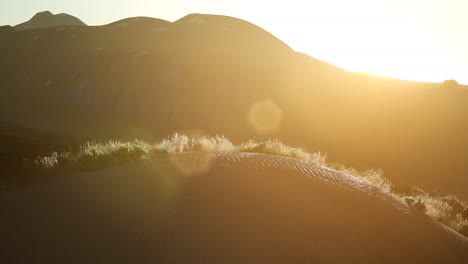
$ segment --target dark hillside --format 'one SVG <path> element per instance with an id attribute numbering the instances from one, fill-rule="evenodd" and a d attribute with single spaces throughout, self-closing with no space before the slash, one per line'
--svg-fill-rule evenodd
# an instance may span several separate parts
<path id="1" fill-rule="evenodd" d="M 223 16 L 191 14 L 173 23 L 158 19 L 141 17 L 125 19 L 108 25 L 88 27 L 70 26 L 14 31 L 9 27 L 0 30 L 0 115 L 11 122 L 43 131 L 80 137 L 132 139 L 136 137 L 150 139 L 159 138 L 176 131 L 196 130 L 208 134 L 224 133 L 235 141 L 257 138 L 275 137 L 294 145 L 302 145 L 311 151 L 319 150 L 328 153 L 330 159 L 361 168 L 381 168 L 394 182 L 404 185 L 419 185 L 426 189 L 437 189 L 444 193 L 462 194 L 467 198 L 468 170 L 465 164 L 468 153 L 468 90 L 467 86 L 447 87 L 440 83 L 426 83 L 406 81 L 366 74 L 349 72 L 292 50 L 287 45 L 264 30 L 243 20 Z M 277 130 L 260 135 L 250 120 L 252 106 L 266 100 L 273 103 L 279 111 L 280 125 Z"/>

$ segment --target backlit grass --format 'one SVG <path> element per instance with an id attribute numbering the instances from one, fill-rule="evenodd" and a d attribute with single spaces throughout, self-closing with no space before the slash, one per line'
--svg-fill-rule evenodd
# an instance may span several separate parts
<path id="1" fill-rule="evenodd" d="M 440 222 L 468 236 L 468 220 L 464 214 L 468 207 L 468 202 L 453 196 L 442 196 L 428 193 L 416 187 L 405 193 L 396 191 L 392 183 L 385 178 L 381 170 L 370 169 L 365 171 L 359 171 L 340 164 L 332 164 L 327 162 L 326 155 L 319 153 L 310 153 L 300 148 L 289 147 L 277 140 L 270 140 L 261 142 L 249 141 L 239 145 L 235 145 L 224 136 L 204 137 L 193 138 L 177 133 L 157 143 L 152 144 L 138 140 L 128 142 L 110 141 L 106 143 L 88 143 L 80 148 L 78 152 L 71 152 L 53 153 L 49 156 L 38 158 L 32 164 L 35 169 L 43 173 L 63 169 L 71 169 L 79 171 L 94 170 L 136 162 L 148 159 L 156 153 L 169 153 L 194 151 L 217 152 L 246 152 L 261 153 L 295 158 L 329 167 L 354 176 L 395 196 L 400 198 L 416 210 L 423 212 Z"/>

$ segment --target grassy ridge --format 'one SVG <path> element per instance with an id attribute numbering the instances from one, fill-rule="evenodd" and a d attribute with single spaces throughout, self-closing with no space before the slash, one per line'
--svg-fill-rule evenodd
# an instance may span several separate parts
<path id="1" fill-rule="evenodd" d="M 30 163 L 31 167 L 35 170 L 44 173 L 62 169 L 71 169 L 79 171 L 88 170 L 93 170 L 141 161 L 149 158 L 156 153 L 168 153 L 190 151 L 202 151 L 247 152 L 262 153 L 290 157 L 329 167 L 354 176 L 389 193 L 405 201 L 416 210 L 423 212 L 468 237 L 468 202 L 460 199 L 455 196 L 444 196 L 426 192 L 416 187 L 403 191 L 397 189 L 389 180 L 385 178 L 381 170 L 370 169 L 365 171 L 359 171 L 340 164 L 332 164 L 327 162 L 326 155 L 319 153 L 309 153 L 300 148 L 295 148 L 287 146 L 277 140 L 272 140 L 261 142 L 249 141 L 239 145 L 235 145 L 223 136 L 192 138 L 177 133 L 158 143 L 152 144 L 138 140 L 128 142 L 110 141 L 106 143 L 89 143 L 83 146 L 76 152 L 53 153 L 49 156 L 39 158 Z"/>

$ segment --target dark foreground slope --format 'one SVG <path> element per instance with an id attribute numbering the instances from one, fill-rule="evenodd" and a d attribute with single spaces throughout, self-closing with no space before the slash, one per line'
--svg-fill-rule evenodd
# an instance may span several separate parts
<path id="1" fill-rule="evenodd" d="M 0 193 L 2 223 L 1 228 L 0 254 L 4 263 L 82 263 L 348 263 L 466 263 L 468 259 L 468 239 L 408 207 L 405 203 L 351 176 L 310 163 L 288 158 L 259 154 L 189 152 L 156 157 L 150 162 L 87 173 L 65 175 L 15 190 Z"/>
<path id="2" fill-rule="evenodd" d="M 313 151 L 319 150 L 328 153 L 330 159 L 360 168 L 382 168 L 390 179 L 400 185 L 419 185 L 429 190 L 436 189 L 444 193 L 460 194 L 467 198 L 468 171 L 465 162 L 468 152 L 468 90 L 466 86 L 445 87 L 440 83 L 418 83 L 357 73 L 351 73 L 292 50 L 285 44 L 264 30 L 243 20 L 223 16 L 191 14 L 173 23 L 163 20 L 143 17 L 126 19 L 98 27 L 79 27 L 75 26 L 16 31 L 4 27 L 0 32 L 0 116 L 24 126 L 55 133 L 93 138 L 160 138 L 175 131 L 196 130 L 206 134 L 224 133 L 235 141 L 246 140 L 255 137 L 275 137 L 294 145 L 302 145 Z M 264 134 L 249 122 L 252 107 L 266 100 L 273 102 L 280 111 L 278 127 Z M 267 110 L 263 122 L 273 121 Z"/>
<path id="3" fill-rule="evenodd" d="M 31 171 L 29 166 L 31 161 L 35 160 L 39 156 L 49 155 L 53 152 L 71 150 L 79 147 L 79 143 L 81 139 L 66 137 L 45 131 L 23 127 L 13 123 L 0 120 L 0 188 L 2 188 L 9 182 L 21 183 L 30 180 Z"/>

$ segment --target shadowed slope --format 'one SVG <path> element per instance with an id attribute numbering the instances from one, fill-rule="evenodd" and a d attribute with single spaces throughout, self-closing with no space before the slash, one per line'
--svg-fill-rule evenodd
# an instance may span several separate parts
<path id="1" fill-rule="evenodd" d="M 0 31 L 0 114 L 3 118 L 23 126 L 55 133 L 93 138 L 132 139 L 136 137 L 149 140 L 158 139 L 176 131 L 198 130 L 205 134 L 224 133 L 235 141 L 244 141 L 254 137 L 274 137 L 288 143 L 326 152 L 332 159 L 359 168 L 381 168 L 398 185 L 420 185 L 425 189 L 436 189 L 445 194 L 452 193 L 468 198 L 465 158 L 468 154 L 468 90 L 466 86 L 446 87 L 440 83 L 412 82 L 346 71 L 292 50 L 287 45 L 264 30 L 248 22 L 231 17 L 200 14 L 191 14 L 173 23 L 158 19 L 137 17 L 122 20 L 108 25 L 88 27 L 73 26 L 17 31 L 5 28 Z M 272 101 L 282 113 L 278 128 L 267 135 L 259 135 L 249 121 L 251 107 L 266 100 Z"/>
<path id="2" fill-rule="evenodd" d="M 324 167 L 294 159 L 260 154 L 232 153 L 212 153 L 188 152 L 154 157 L 152 161 L 118 168 L 57 178 L 21 189 L 1 193 L 2 244 L 0 250 L 7 262 L 28 263 L 34 258 L 59 263 L 70 260 L 89 263 L 117 262 L 122 263 L 187 263 L 195 262 L 212 263 L 464 263 L 468 260 L 468 243 L 466 238 L 408 207 L 401 201 L 355 178 Z"/>

